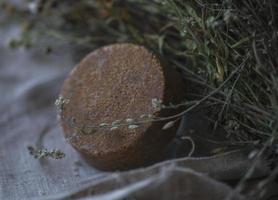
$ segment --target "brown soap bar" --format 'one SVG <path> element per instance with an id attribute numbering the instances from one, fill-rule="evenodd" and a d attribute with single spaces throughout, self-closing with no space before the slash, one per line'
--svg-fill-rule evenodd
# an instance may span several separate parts
<path id="1" fill-rule="evenodd" d="M 72 71 L 66 80 L 61 91 L 61 96 L 69 101 L 63 105 L 61 113 L 62 118 L 61 123 L 64 130 L 64 135 L 71 145 L 77 150 L 94 166 L 99 169 L 106 170 L 122 170 L 137 167 L 151 163 L 160 159 L 162 153 L 166 146 L 175 135 L 178 126 L 178 122 L 171 128 L 164 130 L 162 128 L 168 121 L 156 122 L 149 122 L 132 126 L 124 125 L 117 128 L 110 128 L 104 127 L 96 129 L 92 127 L 105 123 L 110 125 L 115 121 L 121 124 L 132 123 L 130 119 L 141 120 L 146 120 L 144 115 L 151 115 L 155 117 L 163 117 L 172 115 L 181 111 L 177 109 L 164 109 L 158 110 L 152 104 L 153 99 L 161 100 L 163 104 L 174 103 L 180 103 L 183 99 L 183 84 L 179 73 L 168 67 L 163 67 L 159 59 L 142 46 L 130 44 L 114 44 L 97 49 L 84 58 Z M 71 124 L 69 119 L 73 119 Z"/>

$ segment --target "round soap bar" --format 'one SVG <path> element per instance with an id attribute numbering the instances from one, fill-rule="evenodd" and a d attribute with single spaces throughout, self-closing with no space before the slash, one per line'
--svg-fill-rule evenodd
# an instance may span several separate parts
<path id="1" fill-rule="evenodd" d="M 150 119 L 170 116 L 181 111 L 177 109 L 159 109 L 160 102 L 166 105 L 170 103 L 180 103 L 183 99 L 183 83 L 179 73 L 168 67 L 164 67 L 156 56 L 151 53 L 144 47 L 132 44 L 114 44 L 97 49 L 84 58 L 72 71 L 65 81 L 61 92 L 61 96 L 64 100 L 63 108 L 60 113 L 61 117 L 61 124 L 63 128 L 65 137 L 73 147 L 77 150 L 94 166 L 99 169 L 106 170 L 123 170 L 133 168 L 152 163 L 160 159 L 163 151 L 174 136 L 178 126 L 178 122 L 166 129 L 162 127 L 169 121 L 150 122 Z"/>

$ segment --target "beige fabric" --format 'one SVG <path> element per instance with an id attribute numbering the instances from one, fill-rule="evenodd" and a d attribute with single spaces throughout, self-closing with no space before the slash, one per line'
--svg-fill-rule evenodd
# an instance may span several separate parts
<path id="1" fill-rule="evenodd" d="M 247 169 L 253 164 L 252 161 L 244 162 L 243 158 L 245 158 L 247 151 L 236 151 L 217 156 L 204 158 L 184 158 L 167 161 L 145 168 L 119 173 L 114 173 L 102 179 L 92 182 L 73 191 L 58 195 L 54 195 L 48 198 L 62 199 L 88 197 L 85 199 L 103 199 L 107 200 L 112 199 L 132 198 L 139 199 L 183 199 L 185 198 L 194 200 L 203 199 L 241 199 L 237 192 L 226 185 L 206 176 L 208 175 L 219 180 L 229 180 L 240 179 L 245 174 Z M 259 176 L 266 174 L 269 170 L 260 163 L 254 172 Z M 93 194 L 94 198 L 88 198 Z M 234 166 L 236 162 L 238 166 Z"/>

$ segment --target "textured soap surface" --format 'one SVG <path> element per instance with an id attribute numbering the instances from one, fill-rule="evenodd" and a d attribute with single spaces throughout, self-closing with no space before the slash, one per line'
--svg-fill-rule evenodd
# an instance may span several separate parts
<path id="1" fill-rule="evenodd" d="M 164 102 L 177 102 L 181 100 L 182 84 L 178 74 L 169 73 L 161 64 L 157 57 L 152 54 L 144 47 L 131 44 L 116 44 L 103 47 L 94 51 L 84 58 L 72 71 L 64 83 L 61 93 L 61 96 L 69 101 L 64 106 L 61 114 L 64 119 L 74 119 L 75 127 L 66 120 L 60 120 L 64 130 L 64 134 L 69 143 L 81 153 L 88 161 L 99 169 L 110 170 L 125 169 L 137 167 L 158 158 L 162 150 L 170 141 L 174 136 L 177 125 L 165 131 L 161 129 L 166 122 L 156 122 L 141 124 L 136 129 L 131 129 L 126 126 L 122 126 L 114 130 L 110 130 L 110 128 L 102 128 L 92 131 L 89 126 L 105 123 L 110 124 L 116 120 L 120 120 L 124 123 L 126 119 L 138 119 L 143 115 L 152 115 L 157 117 L 164 116 L 177 112 L 177 110 L 173 111 L 157 111 L 152 104 L 152 99 L 158 99 Z"/>

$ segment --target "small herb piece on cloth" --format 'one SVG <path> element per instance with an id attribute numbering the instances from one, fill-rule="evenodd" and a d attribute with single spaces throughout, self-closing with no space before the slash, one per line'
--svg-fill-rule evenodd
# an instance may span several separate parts
<path id="1" fill-rule="evenodd" d="M 65 157 L 65 153 L 60 150 L 56 149 L 50 150 L 50 151 L 45 148 L 39 149 L 37 149 L 32 146 L 28 146 L 27 148 L 29 151 L 30 155 L 34 156 L 35 159 L 39 159 L 49 157 L 55 159 L 61 159 Z"/>

